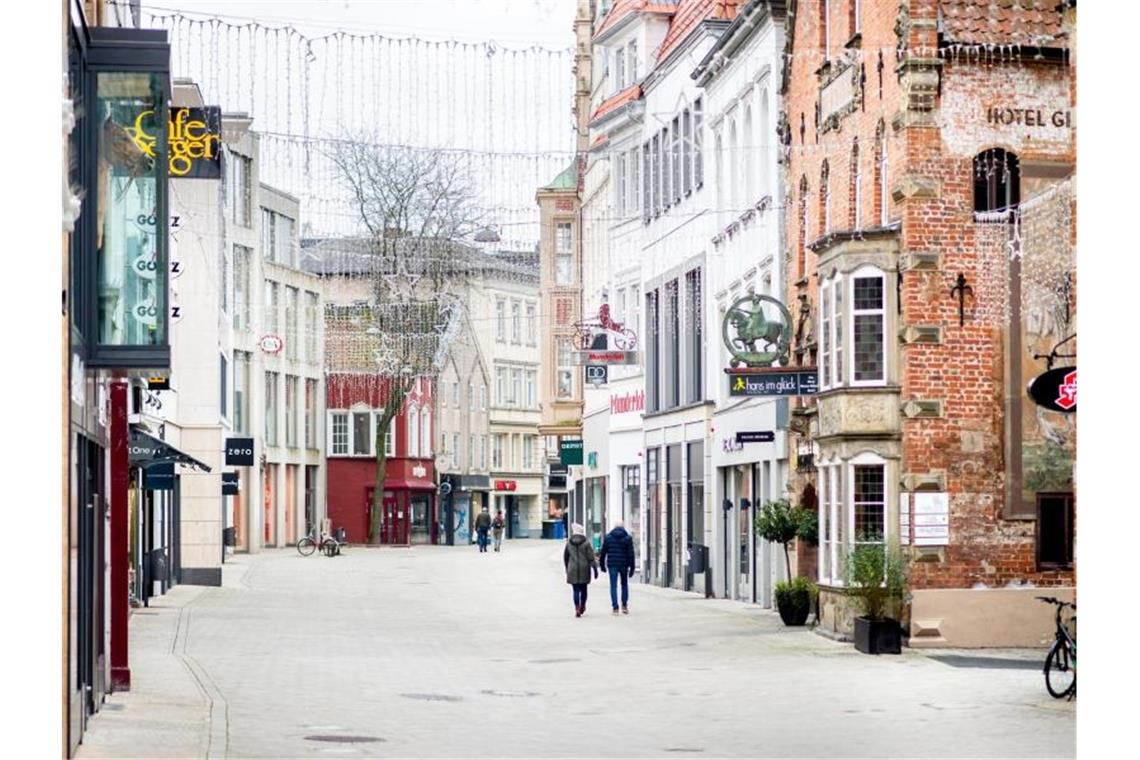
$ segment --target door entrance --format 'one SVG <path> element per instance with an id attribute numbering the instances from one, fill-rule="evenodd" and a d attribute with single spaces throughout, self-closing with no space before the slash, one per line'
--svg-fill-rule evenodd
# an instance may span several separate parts
<path id="1" fill-rule="evenodd" d="M 383 499 L 383 512 L 381 530 L 381 543 L 388 544 L 406 545 L 410 544 L 409 518 L 407 506 L 401 502 L 392 492 L 386 492 Z"/>

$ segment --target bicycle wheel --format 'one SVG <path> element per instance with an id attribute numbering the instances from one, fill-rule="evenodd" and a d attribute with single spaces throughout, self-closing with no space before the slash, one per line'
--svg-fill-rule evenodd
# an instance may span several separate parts
<path id="1" fill-rule="evenodd" d="M 303 556 L 309 556 L 316 550 L 316 544 L 311 537 L 306 536 L 298 541 L 296 547 L 299 553 Z"/>
<path id="2" fill-rule="evenodd" d="M 1044 671 L 1047 689 L 1054 698 L 1061 698 L 1069 695 L 1071 691 L 1075 690 L 1076 682 L 1075 664 L 1071 661 L 1069 648 L 1065 642 L 1057 641 L 1047 656 Z"/>

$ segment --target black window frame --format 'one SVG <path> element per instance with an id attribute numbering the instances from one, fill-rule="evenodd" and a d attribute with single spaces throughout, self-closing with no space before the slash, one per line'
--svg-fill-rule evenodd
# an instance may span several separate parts
<path id="1" fill-rule="evenodd" d="M 1075 496 L 1072 492 L 1037 492 L 1036 496 L 1034 541 L 1035 561 L 1037 571 L 1071 570 L 1074 562 L 1074 548 L 1075 518 L 1074 506 Z M 1060 501 L 1064 510 L 1063 523 L 1063 533 L 1060 539 L 1062 543 L 1060 547 L 1063 559 L 1059 560 L 1044 557 L 1042 538 L 1042 526 L 1047 524 L 1043 517 L 1043 505 L 1049 501 Z"/>
<path id="2" fill-rule="evenodd" d="M 972 160 L 973 182 L 974 213 L 999 212 L 1016 207 L 1020 200 L 1020 158 L 1013 152 L 997 147 L 977 153 Z M 1007 169 L 1009 176 L 1004 176 Z"/>

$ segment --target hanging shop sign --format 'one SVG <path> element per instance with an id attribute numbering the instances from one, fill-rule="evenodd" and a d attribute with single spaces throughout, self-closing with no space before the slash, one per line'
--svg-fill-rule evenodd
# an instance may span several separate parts
<path id="1" fill-rule="evenodd" d="M 573 364 L 577 366 L 588 365 L 636 365 L 639 361 L 639 352 L 632 350 L 583 350 L 571 352 Z"/>
<path id="2" fill-rule="evenodd" d="M 779 368 L 767 371 L 725 370 L 728 376 L 730 396 L 808 396 L 818 393 L 818 369 L 813 367 L 790 370 Z"/>
<path id="3" fill-rule="evenodd" d="M 153 391 L 170 390 L 170 381 L 169 377 L 152 377 L 147 379 L 147 389 Z"/>
<path id="4" fill-rule="evenodd" d="M 167 462 L 165 463 L 158 463 L 147 466 L 144 471 L 144 489 L 154 491 L 172 491 L 174 488 L 174 462 Z"/>
<path id="5" fill-rule="evenodd" d="M 513 480 L 496 480 L 494 483 L 494 490 L 499 491 L 506 491 L 513 492 L 517 490 L 517 482 Z"/>
<path id="6" fill-rule="evenodd" d="M 1033 379 L 1029 384 L 1028 389 L 1029 396 L 1040 406 L 1050 410 L 1065 413 L 1075 413 L 1077 402 L 1077 367 L 1063 367 L 1049 370 Z"/>
<path id="7" fill-rule="evenodd" d="M 253 438 L 225 438 L 225 465 L 250 466 L 254 465 L 254 443 Z"/>
<path id="8" fill-rule="evenodd" d="M 608 367 L 605 365 L 594 365 L 593 364 L 585 366 L 585 372 L 586 382 L 591 385 L 598 387 L 605 385 L 608 381 Z"/>
<path id="9" fill-rule="evenodd" d="M 240 491 L 240 486 L 239 471 L 232 472 L 222 472 L 222 495 L 237 495 Z"/>
<path id="10" fill-rule="evenodd" d="M 549 474 L 565 474 L 569 472 L 567 464 L 560 462 L 553 462 L 549 464 Z"/>
<path id="11" fill-rule="evenodd" d="M 261 337 L 258 342 L 259 348 L 265 353 L 276 355 L 280 353 L 284 347 L 284 340 L 278 335 L 268 334 Z"/>
<path id="12" fill-rule="evenodd" d="M 169 111 L 167 140 L 169 156 L 168 164 L 170 178 L 219 179 L 221 175 L 221 109 L 217 105 L 198 108 L 176 108 Z M 129 131 L 134 142 L 149 158 L 155 158 L 156 136 L 146 133 L 143 124 L 148 116 L 153 116 L 154 110 L 146 110 L 137 115 L 133 129 Z"/>
<path id="13" fill-rule="evenodd" d="M 722 321 L 722 339 L 731 356 L 730 367 L 771 367 L 775 362 L 786 366 L 793 327 L 790 313 L 782 302 L 768 296 L 753 293 L 739 298 L 729 306 Z"/>
<path id="14" fill-rule="evenodd" d="M 735 435 L 736 442 L 740 444 L 751 443 L 763 443 L 774 442 L 775 438 L 775 431 L 738 431 Z"/>
<path id="15" fill-rule="evenodd" d="M 563 439 L 560 444 L 560 460 L 563 465 L 583 465 L 583 443 L 582 439 Z"/>

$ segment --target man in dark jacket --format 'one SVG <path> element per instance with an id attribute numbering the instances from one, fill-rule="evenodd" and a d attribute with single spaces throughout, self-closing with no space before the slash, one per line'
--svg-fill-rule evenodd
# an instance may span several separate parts
<path id="1" fill-rule="evenodd" d="M 622 521 L 618 521 L 613 529 L 605 536 L 599 555 L 600 568 L 604 572 L 608 569 L 610 581 L 610 590 L 613 614 L 618 615 L 618 606 L 617 585 L 620 577 L 621 589 L 621 611 L 628 615 L 628 578 L 635 570 L 635 552 L 632 536 L 625 530 Z"/>
<path id="2" fill-rule="evenodd" d="M 492 519 L 486 506 L 477 516 L 475 522 L 475 528 L 477 532 L 478 546 L 481 553 L 487 551 L 488 539 L 488 533 L 492 524 Z"/>

